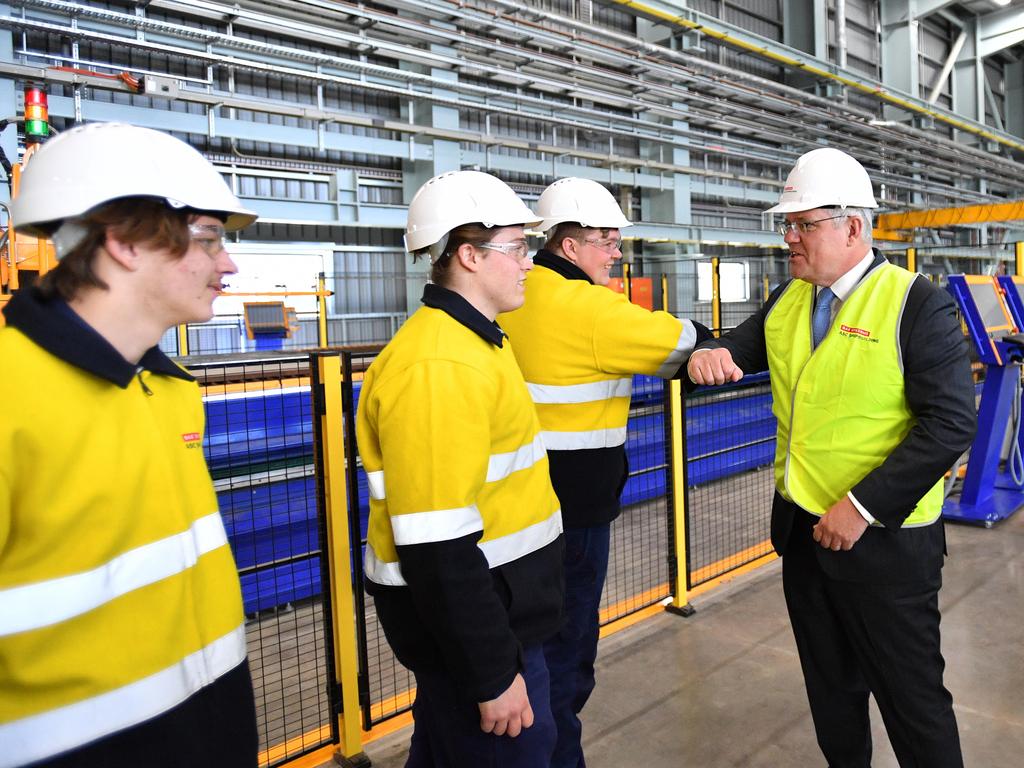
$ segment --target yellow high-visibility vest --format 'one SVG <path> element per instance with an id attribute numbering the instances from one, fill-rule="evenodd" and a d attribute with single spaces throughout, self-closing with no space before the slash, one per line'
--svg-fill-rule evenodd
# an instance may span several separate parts
<path id="1" fill-rule="evenodd" d="M 778 421 L 775 473 L 776 487 L 783 496 L 819 517 L 887 458 L 914 425 L 915 419 L 906 402 L 899 332 L 903 308 L 916 275 L 886 262 L 867 274 L 843 303 L 822 343 L 812 352 L 811 311 L 815 294 L 813 284 L 793 279 L 770 310 L 764 326 L 773 398 L 773 409 Z M 941 477 L 916 505 L 903 527 L 926 525 L 935 521 L 941 513 L 942 485 Z"/>

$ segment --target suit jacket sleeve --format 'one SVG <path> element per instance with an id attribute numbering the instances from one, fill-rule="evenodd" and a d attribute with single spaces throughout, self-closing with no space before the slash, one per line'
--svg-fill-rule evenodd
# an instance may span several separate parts
<path id="1" fill-rule="evenodd" d="M 749 317 L 738 326 L 717 339 L 709 340 L 698 344 L 694 350 L 702 349 L 725 348 L 731 353 L 733 360 L 746 375 L 768 370 L 768 363 L 764 331 L 766 318 L 772 307 L 790 281 L 786 281 L 772 292 L 764 306 Z"/>
<path id="2" fill-rule="evenodd" d="M 906 399 L 915 419 L 910 431 L 882 464 L 863 478 L 850 492 L 885 527 L 900 527 L 918 501 L 970 445 L 976 431 L 976 407 L 966 343 L 951 296 L 919 275 L 912 286 L 904 312 L 900 333 Z"/>

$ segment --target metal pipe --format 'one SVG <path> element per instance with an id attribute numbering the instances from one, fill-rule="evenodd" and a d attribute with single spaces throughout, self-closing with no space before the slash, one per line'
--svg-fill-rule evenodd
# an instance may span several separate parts
<path id="1" fill-rule="evenodd" d="M 836 43 L 836 63 L 838 67 L 845 69 L 847 65 L 847 46 L 846 23 L 845 0 L 835 0 L 835 21 Z"/>

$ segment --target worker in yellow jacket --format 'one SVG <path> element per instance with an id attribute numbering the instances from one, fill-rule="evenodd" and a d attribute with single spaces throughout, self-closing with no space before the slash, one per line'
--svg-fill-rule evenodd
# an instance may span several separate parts
<path id="1" fill-rule="evenodd" d="M 169 327 L 209 319 L 224 276 L 237 271 L 224 246 L 224 232 L 246 226 L 256 218 L 230 191 L 219 174 L 195 149 L 164 133 L 125 125 L 91 124 L 61 133 L 32 156 L 10 214 L 19 231 L 53 238 L 59 263 L 36 287 L 20 290 L 5 307 L 6 328 L 0 329 L 0 380 L 18 399 L 0 423 L 0 767 L 29 765 L 68 768 L 256 768 L 258 743 L 239 580 L 201 448 L 205 420 L 199 389 L 193 378 L 156 347 Z"/>
<path id="2" fill-rule="evenodd" d="M 559 633 L 545 644 L 545 655 L 551 677 L 551 704 L 559 735 L 552 768 L 575 768 L 585 766 L 581 745 L 581 726 L 578 716 L 593 689 L 598 633 L 598 611 L 607 569 L 611 522 L 618 516 L 620 496 L 628 475 L 625 446 L 633 373 L 671 378 L 679 376 L 695 343 L 711 336 L 706 328 L 663 312 L 652 312 L 630 303 L 623 295 L 607 289 L 610 271 L 621 256 L 621 229 L 631 225 L 607 189 L 583 177 L 557 180 L 543 191 L 537 206 L 548 241 L 534 258 L 535 267 L 527 281 L 524 308 L 500 316 L 538 412 L 544 444 L 548 451 L 552 482 L 562 506 L 566 543 L 564 564 L 567 621 Z"/>
<path id="3" fill-rule="evenodd" d="M 534 406 L 496 315 L 522 305 L 526 275 L 532 266 L 523 229 L 537 218 L 505 183 L 485 173 L 458 170 L 432 178 L 416 193 L 409 207 L 406 246 L 415 257 L 428 257 L 433 265 L 422 303 L 369 368 L 363 381 L 356 426 L 359 451 L 368 477 L 371 501 L 365 561 L 366 589 L 372 595 L 387 638 L 397 656 L 416 676 L 415 725 L 407 767 L 546 768 L 556 737 L 549 704 L 548 677 L 541 644 L 556 633 L 562 619 L 561 519 Z"/>

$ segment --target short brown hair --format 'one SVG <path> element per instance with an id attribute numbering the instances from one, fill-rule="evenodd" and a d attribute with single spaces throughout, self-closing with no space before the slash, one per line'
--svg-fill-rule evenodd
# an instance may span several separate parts
<path id="1" fill-rule="evenodd" d="M 442 254 L 431 266 L 430 277 L 431 282 L 442 287 L 449 287 L 450 281 L 450 270 L 453 254 L 464 244 L 470 244 L 477 247 L 490 241 L 493 233 L 493 228 L 489 228 L 480 223 L 472 223 L 459 226 L 448 233 L 448 239 Z M 414 261 L 426 254 L 426 250 L 414 253 Z"/>
<path id="2" fill-rule="evenodd" d="M 564 222 L 557 225 L 550 231 L 544 247 L 550 251 L 560 251 L 562 241 L 566 238 L 570 238 L 576 240 L 585 240 L 588 231 L 595 231 L 600 232 L 600 237 L 604 238 L 608 236 L 609 228 L 592 228 L 584 227 L 577 222 Z"/>
<path id="3" fill-rule="evenodd" d="M 69 302 L 84 288 L 93 287 L 103 289 L 108 287 L 97 275 L 94 267 L 96 254 L 106 241 L 108 233 L 121 241 L 167 251 L 174 257 L 182 257 L 188 249 L 190 241 L 188 222 L 196 213 L 188 209 L 172 209 L 160 200 L 136 197 L 111 201 L 89 211 L 77 220 L 87 229 L 85 235 L 73 249 L 61 258 L 55 269 L 44 275 L 39 287 L 46 296 L 59 296 Z"/>

